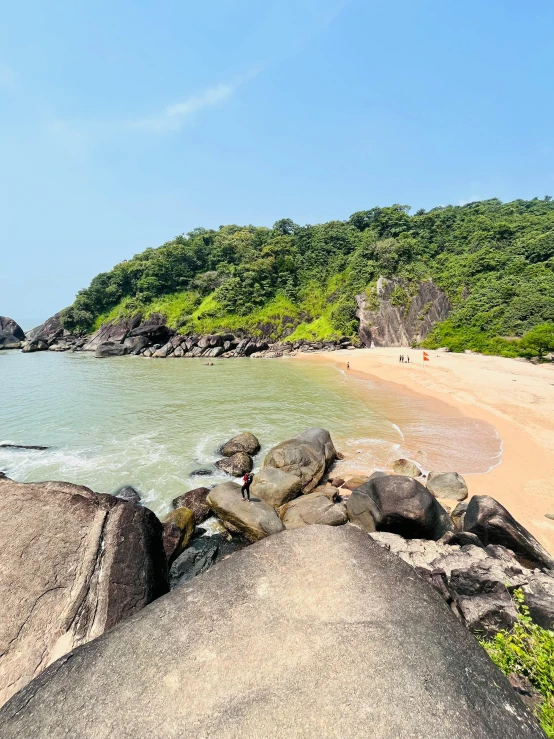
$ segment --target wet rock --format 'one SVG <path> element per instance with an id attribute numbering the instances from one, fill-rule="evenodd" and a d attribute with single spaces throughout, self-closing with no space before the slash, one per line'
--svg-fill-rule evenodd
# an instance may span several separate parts
<path id="1" fill-rule="evenodd" d="M 141 498 L 139 493 L 133 486 L 127 485 L 119 488 L 114 494 L 117 498 L 127 501 L 132 503 L 140 504 Z"/>
<path id="2" fill-rule="evenodd" d="M 337 456 L 334 446 L 328 431 L 318 428 L 312 428 L 304 431 L 291 439 L 285 441 L 271 449 L 265 457 L 264 466 L 274 467 L 285 471 L 296 476 L 300 479 L 303 492 L 308 494 L 316 487 Z"/>
<path id="3" fill-rule="evenodd" d="M 177 558 L 186 547 L 191 539 L 195 529 L 194 513 L 186 507 L 181 507 L 172 511 L 162 519 L 163 529 L 163 546 L 169 566 Z"/>
<path id="4" fill-rule="evenodd" d="M 131 353 L 130 347 L 120 343 L 108 342 L 104 342 L 97 345 L 94 354 L 95 358 L 103 358 L 123 356 Z"/>
<path id="5" fill-rule="evenodd" d="M 172 739 L 186 735 L 221 739 L 282 736 L 308 739 L 326 737 L 388 739 L 392 737 L 436 739 L 540 739 L 544 735 L 504 677 L 440 598 L 402 562 L 371 543 L 365 535 L 352 527 L 309 526 L 272 537 L 236 553 L 201 576 L 173 590 L 169 595 L 56 665 L 4 707 L 0 715 L 0 735 L 12 739 L 79 737 L 162 737 Z M 348 686 L 346 699 L 336 695 L 341 686 Z"/>
<path id="6" fill-rule="evenodd" d="M 302 496 L 284 505 L 280 512 L 281 519 L 287 529 L 291 529 L 314 524 L 334 526 L 344 525 L 348 520 L 346 513 L 345 506 L 341 504 L 335 504 L 328 496 L 317 493 L 310 493 Z"/>
<path id="7" fill-rule="evenodd" d="M 395 533 L 407 538 L 440 539 L 448 530 L 454 530 L 454 525 L 447 513 L 421 483 L 409 477 L 401 476 L 386 476 L 370 480 L 355 490 L 348 499 L 346 504 L 349 520 L 369 532 L 377 530 Z"/>
<path id="8" fill-rule="evenodd" d="M 240 536 L 230 536 L 226 531 L 225 534 L 216 534 L 209 536 L 200 536 L 193 539 L 183 553 L 173 562 L 170 572 L 170 582 L 171 588 L 182 585 L 208 570 L 219 560 L 249 545 L 248 541 Z"/>
<path id="9" fill-rule="evenodd" d="M 231 476 L 236 477 L 240 477 L 252 470 L 253 466 L 253 460 L 247 453 L 240 452 L 228 457 L 216 461 L 215 466 L 222 470 Z"/>
<path id="10" fill-rule="evenodd" d="M 461 501 L 466 499 L 468 495 L 468 489 L 465 481 L 463 477 L 457 473 L 444 473 L 430 472 L 427 479 L 427 488 L 435 497 L 439 498 L 455 500 Z"/>
<path id="11" fill-rule="evenodd" d="M 484 544 L 499 544 L 514 552 L 520 561 L 528 567 L 545 567 L 554 570 L 554 559 L 528 531 L 516 521 L 510 513 L 500 503 L 490 496 L 474 496 L 469 502 L 465 515 L 463 530 L 476 534 Z"/>
<path id="12" fill-rule="evenodd" d="M 230 524 L 250 541 L 257 541 L 272 534 L 278 533 L 284 529 L 284 525 L 272 507 L 264 501 L 252 497 L 250 501 L 242 499 L 241 488 L 237 483 L 229 482 L 215 486 L 207 497 L 207 503 L 216 516 L 226 525 Z"/>
<path id="13" fill-rule="evenodd" d="M 206 498 L 209 492 L 209 488 L 203 487 L 198 487 L 187 492 L 179 496 L 172 501 L 173 508 L 185 507 L 193 511 L 196 526 L 200 524 L 208 518 L 210 514 L 210 509 L 206 502 Z"/>
<path id="14" fill-rule="evenodd" d="M 396 474 L 414 478 L 420 477 L 422 474 L 422 472 L 418 466 L 413 462 L 409 460 L 405 459 L 400 459 L 393 462 L 392 467 L 393 470 Z"/>
<path id="15" fill-rule="evenodd" d="M 192 477 L 199 476 L 210 476 L 214 474 L 214 470 L 213 469 L 205 468 L 202 468 L 194 470 L 188 474 Z"/>
<path id="16" fill-rule="evenodd" d="M 301 494 L 301 482 L 298 477 L 283 470 L 273 467 L 263 467 L 259 472 L 255 474 L 251 487 L 251 494 L 260 498 L 266 502 L 274 508 L 278 508 L 287 502 Z"/>
<path id="17" fill-rule="evenodd" d="M 244 432 L 232 438 L 221 447 L 220 452 L 224 457 L 230 457 L 237 453 L 242 452 L 254 456 L 260 451 L 260 445 L 259 441 L 255 435 L 249 432 Z"/>
<path id="18" fill-rule="evenodd" d="M 2 544 L 2 557 L 0 561 L 0 592 L 2 596 L 2 616 L 0 620 L 0 642 L 3 654 L 0 664 L 0 705 L 50 664 L 77 646 L 95 638 L 167 591 L 166 565 L 162 547 L 162 527 L 155 515 L 147 509 L 107 495 L 96 494 L 87 488 L 63 482 L 18 483 L 0 475 L 0 540 Z"/>

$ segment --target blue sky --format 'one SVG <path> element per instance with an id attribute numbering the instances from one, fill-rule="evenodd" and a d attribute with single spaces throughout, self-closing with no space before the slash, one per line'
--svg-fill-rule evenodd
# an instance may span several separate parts
<path id="1" fill-rule="evenodd" d="M 399 0 L 392 2 L 365 0 L 205 0 L 201 3 L 184 0 L 21 0 L 3 5 L 0 21 L 0 182 L 1 264 L 0 312 L 27 324 L 43 319 L 72 302 L 75 293 L 97 273 L 134 254 L 198 226 L 213 227 L 228 223 L 267 225 L 284 216 L 303 224 L 346 218 L 356 210 L 399 202 L 416 208 L 495 197 L 505 200 L 554 194 L 554 100 L 552 80 L 554 65 L 554 3 L 544 0 L 526 4 L 513 0 Z"/>

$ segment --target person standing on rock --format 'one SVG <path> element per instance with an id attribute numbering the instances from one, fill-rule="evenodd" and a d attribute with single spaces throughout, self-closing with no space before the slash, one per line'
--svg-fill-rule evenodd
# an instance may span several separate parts
<path id="1" fill-rule="evenodd" d="M 243 484 L 241 490 L 242 498 L 250 500 L 250 486 L 253 480 L 253 475 L 250 473 L 246 473 L 243 477 Z"/>

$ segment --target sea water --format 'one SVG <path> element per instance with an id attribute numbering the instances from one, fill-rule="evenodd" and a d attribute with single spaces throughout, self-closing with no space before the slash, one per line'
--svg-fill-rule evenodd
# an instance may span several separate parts
<path id="1" fill-rule="evenodd" d="M 484 473 L 500 461 L 501 443 L 492 425 L 465 417 L 446 404 L 403 392 L 393 385 L 376 380 L 352 377 L 332 365 L 299 359 L 215 359 L 210 367 L 201 359 L 174 359 L 150 360 L 138 357 L 96 359 L 89 353 L 22 353 L 18 351 L 0 351 L 0 385 L 2 393 L 0 416 L 0 443 L 48 446 L 44 451 L 0 448 L 0 470 L 19 481 L 62 480 L 85 485 L 96 491 L 112 493 L 126 483 L 139 489 L 144 503 L 161 515 L 169 509 L 173 498 L 194 486 L 213 484 L 229 478 L 212 468 L 221 444 L 238 432 L 249 430 L 259 437 L 263 449 L 254 462 L 259 467 L 268 448 L 312 425 L 328 428 L 337 447 L 346 457 L 337 467 L 341 475 L 390 467 L 392 461 L 402 456 L 415 460 L 424 470 L 457 471 L 463 474 Z M 213 469 L 207 477 L 190 476 L 198 468 Z"/>

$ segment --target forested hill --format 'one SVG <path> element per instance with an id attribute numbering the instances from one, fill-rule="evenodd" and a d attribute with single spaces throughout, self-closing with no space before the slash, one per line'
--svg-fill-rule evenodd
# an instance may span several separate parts
<path id="1" fill-rule="evenodd" d="M 514 354 L 519 338 L 535 326 L 554 321 L 554 201 L 549 197 L 503 203 L 496 199 L 418 211 L 411 216 L 409 206 L 397 205 L 356 212 L 348 220 L 301 226 L 286 218 L 275 223 L 273 228 L 229 225 L 213 230 L 198 228 L 155 249 L 150 248 L 94 278 L 89 287 L 79 292 L 73 305 L 62 313 L 66 329 L 89 331 L 108 318 L 135 313 L 165 312 L 169 324 L 186 332 L 240 331 L 265 334 L 275 338 L 325 338 L 357 332 L 355 295 L 371 289 L 379 276 L 406 278 L 408 300 L 411 285 L 430 277 L 447 294 L 454 308 L 448 320 L 437 326 L 426 345 Z"/>

